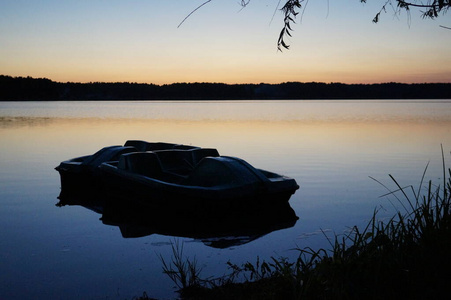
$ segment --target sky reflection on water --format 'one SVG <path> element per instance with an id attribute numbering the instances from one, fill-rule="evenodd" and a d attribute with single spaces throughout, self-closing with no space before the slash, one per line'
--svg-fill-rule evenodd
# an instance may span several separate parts
<path id="1" fill-rule="evenodd" d="M 136 239 L 123 239 L 117 227 L 103 225 L 98 214 L 78 206 L 55 207 L 60 188 L 59 175 L 53 168 L 62 160 L 94 152 L 104 146 L 122 144 L 128 139 L 172 142 L 217 148 L 220 154 L 240 157 L 257 167 L 294 177 L 301 187 L 291 199 L 290 204 L 300 219 L 293 228 L 273 232 L 247 244 L 226 249 L 214 249 L 192 239 L 184 239 L 186 256 L 196 256 L 204 267 L 205 276 L 225 273 L 227 260 L 237 263 L 273 256 L 294 256 L 295 252 L 289 250 L 296 246 L 325 247 L 327 243 L 320 230 L 341 233 L 348 226 L 363 224 L 372 215 L 374 208 L 383 206 L 381 217 L 390 216 L 393 210 L 387 199 L 378 197 L 386 192 L 384 188 L 369 178 L 368 175 L 390 185 L 388 174 L 392 174 L 403 184 L 418 184 L 426 164 L 430 161 L 427 178 L 435 180 L 442 176 L 440 144 L 444 147 L 448 163 L 451 144 L 451 101 L 413 101 L 409 102 L 367 101 L 273 101 L 252 103 L 239 102 L 90 102 L 0 103 L 0 227 L 0 268 L 9 275 L 1 279 L 0 298 L 15 299 L 34 295 L 38 298 L 131 298 L 146 290 L 150 296 L 163 297 L 172 295 L 172 284 L 161 272 L 161 263 L 156 254 L 170 255 L 170 243 L 175 239 L 169 236 L 153 235 Z"/>

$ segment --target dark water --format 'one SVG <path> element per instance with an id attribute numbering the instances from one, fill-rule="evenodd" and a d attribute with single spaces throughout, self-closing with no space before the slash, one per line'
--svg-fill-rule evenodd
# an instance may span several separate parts
<path id="1" fill-rule="evenodd" d="M 0 271 L 0 299 L 129 299 L 146 291 L 151 297 L 173 298 L 173 284 L 162 272 L 159 255 L 170 259 L 172 243 L 183 243 L 185 256 L 198 258 L 205 277 L 227 273 L 226 261 L 237 263 L 275 256 L 295 257 L 294 247 L 328 247 L 321 230 L 328 234 L 344 232 L 349 226 L 365 224 L 377 206 L 381 218 L 391 216 L 394 210 L 386 197 L 378 198 L 387 191 L 368 176 L 373 177 L 392 187 L 388 174 L 392 174 L 403 185 L 418 184 L 426 164 L 430 162 L 426 178 L 438 181 L 442 175 L 440 144 L 444 147 L 446 160 L 450 163 L 451 135 L 451 101 L 339 101 L 191 102 L 58 102 L 0 103 Z M 118 226 L 104 224 L 99 213 L 80 206 L 55 207 L 60 190 L 59 174 L 53 169 L 62 160 L 94 152 L 104 146 L 124 143 L 128 139 L 174 142 L 216 148 L 221 154 L 240 157 L 257 167 L 294 177 L 301 187 L 291 199 L 290 204 L 299 219 L 293 227 L 274 231 L 250 241 L 243 237 L 239 243 L 229 237 L 229 246 L 222 249 L 213 247 L 215 241 L 189 237 L 175 237 L 168 234 L 152 234 L 137 238 L 124 238 Z"/>

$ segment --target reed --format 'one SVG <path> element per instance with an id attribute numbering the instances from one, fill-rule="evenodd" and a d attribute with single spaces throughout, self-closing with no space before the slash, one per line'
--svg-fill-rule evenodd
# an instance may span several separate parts
<path id="1" fill-rule="evenodd" d="M 183 243 L 181 243 L 176 239 L 175 242 L 171 244 L 172 249 L 172 253 L 171 262 L 168 264 L 160 253 L 160 259 L 162 263 L 163 267 L 163 273 L 165 274 L 176 284 L 180 291 L 191 289 L 201 286 L 201 280 L 199 276 L 202 270 L 203 269 L 198 267 L 197 260 L 195 257 L 193 259 L 183 258 Z"/>
<path id="2" fill-rule="evenodd" d="M 220 278 L 212 279 L 199 279 L 201 270 L 197 268 L 196 261 L 183 260 L 181 251 L 173 250 L 174 257 L 170 266 L 163 261 L 163 271 L 178 285 L 183 299 L 361 299 L 425 299 L 438 297 L 447 292 L 451 276 L 451 169 L 445 167 L 444 157 L 442 148 L 443 170 L 443 180 L 437 186 L 430 181 L 424 182 L 427 166 L 418 187 L 409 186 L 403 187 L 393 176 L 389 175 L 396 188 L 388 190 L 386 197 L 394 197 L 402 206 L 404 211 L 398 210 L 393 217 L 385 222 L 377 219 L 378 210 L 374 211 L 371 219 L 363 229 L 354 226 L 348 233 L 329 239 L 330 249 L 294 248 L 300 253 L 294 262 L 282 257 L 263 261 L 258 258 L 255 263 L 248 262 L 240 266 L 229 262 L 230 273 Z M 196 286 L 195 292 L 187 294 L 183 291 L 190 290 Z"/>

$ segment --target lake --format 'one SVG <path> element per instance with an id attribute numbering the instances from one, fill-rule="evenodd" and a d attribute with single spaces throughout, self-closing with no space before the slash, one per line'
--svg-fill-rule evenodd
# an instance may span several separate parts
<path id="1" fill-rule="evenodd" d="M 296 258 L 296 247 L 329 248 L 326 236 L 342 234 L 355 225 L 364 226 L 377 208 L 381 219 L 392 216 L 401 207 L 392 196 L 380 197 L 388 191 L 372 177 L 392 189 L 397 189 L 387 174 L 392 174 L 402 186 L 418 185 L 428 163 L 426 178 L 440 184 L 443 175 L 441 145 L 444 149 L 446 162 L 450 167 L 451 133 L 451 100 L 374 100 L 320 101 L 197 101 L 37 102 L 0 102 L 0 271 L 0 299 L 130 299 L 145 292 L 152 297 L 169 299 L 174 297 L 174 284 L 162 271 L 160 255 L 168 260 L 171 256 L 171 244 L 183 244 L 184 256 L 197 259 L 205 277 L 227 274 L 227 260 L 237 264 L 275 257 Z M 157 233 L 135 238 L 124 238 L 118 226 L 104 224 L 99 213 L 78 205 L 57 207 L 61 179 L 54 168 L 63 160 L 92 153 L 105 146 L 122 144 L 129 139 L 170 142 L 216 148 L 220 154 L 243 158 L 254 166 L 295 178 L 300 188 L 291 198 L 289 203 L 299 218 L 294 226 L 269 232 L 252 240 L 228 237 L 231 245 L 220 249 L 212 246 L 212 241 Z"/>

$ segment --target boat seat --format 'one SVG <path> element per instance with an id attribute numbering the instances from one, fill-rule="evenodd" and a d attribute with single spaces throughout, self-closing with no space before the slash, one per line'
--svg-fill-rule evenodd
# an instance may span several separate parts
<path id="1" fill-rule="evenodd" d="M 186 175 L 192 171 L 194 167 L 192 154 L 191 151 L 182 150 L 178 149 L 172 150 L 163 150 L 154 152 L 158 157 L 161 164 L 163 170 L 167 172 L 175 173 L 181 175 Z"/>
<path id="2" fill-rule="evenodd" d="M 143 152 L 148 151 L 153 151 L 164 150 L 173 149 L 173 148 L 178 145 L 172 143 L 156 142 L 148 142 L 140 140 L 127 140 L 124 146 L 132 146 L 134 147 L 139 151 Z"/>
<path id="3" fill-rule="evenodd" d="M 161 178 L 163 171 L 160 162 L 157 156 L 154 152 L 135 152 L 122 155 L 119 160 L 118 164 L 118 168 L 124 170 L 141 175 L 152 178 Z"/>
<path id="4" fill-rule="evenodd" d="M 239 184 L 240 185 L 249 185 L 264 181 L 260 176 L 265 176 L 246 162 L 238 158 L 225 156 L 213 157 L 204 157 L 183 183 L 187 185 L 208 187 L 229 185 L 232 186 Z"/>
<path id="5" fill-rule="evenodd" d="M 219 157 L 219 154 L 217 150 L 212 148 L 195 148 L 190 150 L 182 150 L 178 149 L 168 150 L 155 151 L 161 163 L 163 170 L 176 173 L 183 175 L 186 175 L 191 172 L 202 159 L 206 157 Z"/>
<path id="6" fill-rule="evenodd" d="M 126 153 L 135 152 L 137 148 L 126 146 L 128 147 L 118 146 L 108 146 L 110 147 L 105 147 L 100 150 L 94 154 L 88 159 L 83 162 L 82 164 L 84 165 L 88 165 L 92 167 L 96 167 L 100 165 L 102 163 L 108 161 L 118 161 L 121 156 L 122 155 Z"/>
<path id="7" fill-rule="evenodd" d="M 197 165 L 195 169 L 184 182 L 184 184 L 192 186 L 198 186 L 209 187 L 227 184 L 232 184 L 237 182 L 236 174 L 234 174 L 233 169 L 230 168 L 227 163 L 228 163 L 227 158 L 219 157 L 206 157 Z"/>
<path id="8" fill-rule="evenodd" d="M 146 151 L 150 151 L 167 150 L 172 149 L 177 145 L 172 143 L 156 142 L 149 142 Z"/>
<path id="9" fill-rule="evenodd" d="M 174 146 L 174 149 L 185 150 L 201 149 L 199 147 L 190 145 L 178 144 Z"/>
<path id="10" fill-rule="evenodd" d="M 217 150 L 212 148 L 197 148 L 199 149 L 194 149 L 190 151 L 192 154 L 192 158 L 193 166 L 196 166 L 203 158 L 208 157 L 218 157 L 220 156 Z"/>
<path id="11" fill-rule="evenodd" d="M 155 151 L 170 150 L 174 149 L 179 150 L 185 150 L 189 151 L 198 149 L 202 149 L 199 147 L 190 145 L 178 144 L 159 142 L 149 142 L 141 140 L 127 140 L 124 146 L 130 146 L 135 147 L 138 151 L 142 152 L 149 151 Z"/>
<path id="12" fill-rule="evenodd" d="M 140 140 L 129 140 L 123 145 L 126 146 L 131 146 L 135 147 L 138 151 L 142 152 L 146 151 L 148 142 Z"/>
<path id="13" fill-rule="evenodd" d="M 133 153 L 129 153 L 121 156 L 118 163 L 118 169 L 120 169 L 136 174 L 163 181 L 174 183 L 179 183 L 180 181 L 185 179 L 185 176 L 181 176 L 179 173 L 169 172 L 163 169 L 160 160 L 155 152 L 135 152 Z"/>

